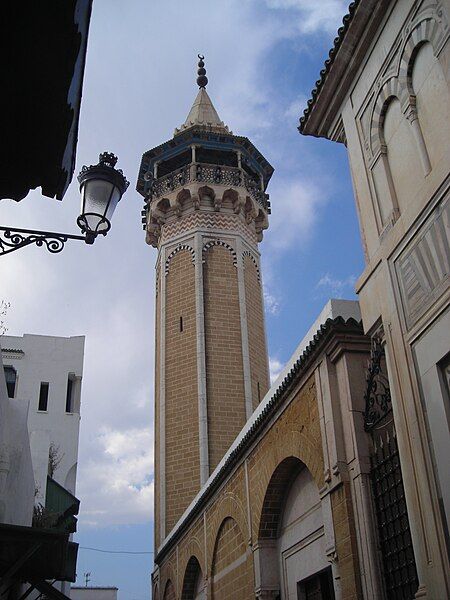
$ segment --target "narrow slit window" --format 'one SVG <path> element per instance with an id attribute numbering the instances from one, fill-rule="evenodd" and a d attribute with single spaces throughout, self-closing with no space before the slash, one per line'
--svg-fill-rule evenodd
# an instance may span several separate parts
<path id="1" fill-rule="evenodd" d="M 180 316 L 180 323 L 179 321 L 180 332 L 183 332 L 183 318 L 184 317 Z"/>
<path id="2" fill-rule="evenodd" d="M 49 383 L 47 382 L 41 382 L 40 387 L 39 399 L 38 410 L 41 411 L 47 411 L 48 407 L 48 401 Z"/>
<path id="3" fill-rule="evenodd" d="M 66 401 L 66 413 L 72 413 L 73 411 L 73 397 L 74 383 L 73 378 L 69 375 L 67 382 Z"/>
<path id="4" fill-rule="evenodd" d="M 258 380 L 257 385 L 257 390 L 258 404 L 261 400 L 260 385 L 259 381 Z"/>
<path id="5" fill-rule="evenodd" d="M 4 367 L 5 379 L 7 388 L 8 398 L 15 398 L 15 392 L 17 376 L 16 370 L 10 366 Z"/>

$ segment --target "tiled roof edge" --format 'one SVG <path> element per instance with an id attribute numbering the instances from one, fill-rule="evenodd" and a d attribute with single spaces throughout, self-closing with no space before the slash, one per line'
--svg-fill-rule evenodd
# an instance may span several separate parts
<path id="1" fill-rule="evenodd" d="M 4 353 L 9 353 L 24 354 L 24 351 L 20 349 L 15 349 L 1 348 L 1 351 Z"/>
<path id="2" fill-rule="evenodd" d="M 162 547 L 155 555 L 155 563 L 161 560 L 168 552 L 177 539 L 184 533 L 191 521 L 191 517 L 201 506 L 207 502 L 241 454 L 247 445 L 267 422 L 272 415 L 283 395 L 295 381 L 296 377 L 317 352 L 320 343 L 325 341 L 326 335 L 340 326 L 350 326 L 356 328 L 359 332 L 363 333 L 362 323 L 352 318 L 345 320 L 342 316 L 334 318 L 329 318 L 322 324 L 318 330 L 278 387 L 270 400 L 240 442 L 232 451 L 214 478 L 203 492 L 173 535 L 169 535 Z"/>
<path id="3" fill-rule="evenodd" d="M 339 50 L 344 40 L 356 10 L 361 1 L 362 0 L 355 0 L 348 6 L 348 12 L 343 18 L 343 25 L 337 30 L 337 35 L 334 39 L 333 47 L 329 50 L 329 56 L 325 61 L 324 66 L 320 72 L 320 79 L 316 81 L 316 85 L 311 92 L 311 97 L 307 102 L 307 107 L 304 109 L 303 114 L 299 121 L 298 129 L 301 134 L 305 127 L 320 91 L 324 84 L 330 70 L 335 60 Z"/>

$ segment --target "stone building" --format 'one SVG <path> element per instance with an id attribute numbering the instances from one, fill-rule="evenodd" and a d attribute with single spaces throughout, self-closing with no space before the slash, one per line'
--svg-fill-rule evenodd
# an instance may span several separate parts
<path id="1" fill-rule="evenodd" d="M 69 338 L 26 334 L 22 336 L 2 336 L 2 356 L 9 397 L 28 406 L 28 427 L 35 483 L 35 502 L 45 504 L 47 477 L 49 470 L 49 454 L 53 454 L 53 479 L 74 495 L 76 488 L 80 418 L 81 386 L 84 354 L 84 335 Z"/>
<path id="2" fill-rule="evenodd" d="M 22 410 L 26 416 L 29 446 L 31 451 L 33 489 L 32 504 L 47 508 L 48 502 L 55 504 L 52 498 L 67 497 L 63 490 L 67 490 L 75 501 L 78 454 L 80 419 L 81 389 L 85 336 L 63 337 L 26 334 L 22 336 L 2 336 L 2 345 L 1 352 L 9 400 L 16 404 L 16 410 Z M 71 585 L 66 581 L 56 581 L 52 585 L 68 596 Z M 30 596 L 32 600 L 40 594 L 35 590 Z M 56 499 L 59 509 L 62 505 L 62 499 Z M 54 481 L 60 489 L 56 491 Z"/>
<path id="3" fill-rule="evenodd" d="M 258 246 L 268 222 L 270 206 L 265 189 L 274 170 L 247 138 L 233 135 L 220 119 L 205 89 L 207 80 L 203 63 L 200 59 L 198 81 L 200 89 L 185 123 L 176 131 L 172 140 L 144 153 L 138 179 L 138 189 L 146 199 L 144 217 L 148 243 L 158 248 L 156 271 L 155 474 L 156 497 L 155 512 L 156 546 L 165 539 L 199 490 L 206 482 L 268 389 L 269 378 Z"/>
<path id="4" fill-rule="evenodd" d="M 360 596 L 362 571 L 375 598 L 380 584 L 374 573 L 373 519 L 369 483 L 369 435 L 363 431 L 367 363 L 371 348 L 360 324 L 360 310 L 356 302 L 330 301 L 313 325 L 277 382 L 268 391 L 269 383 L 258 244 L 267 225 L 271 207 L 265 190 L 273 170 L 249 140 L 232 134 L 218 116 L 205 89 L 207 81 L 202 59 L 199 64 L 199 93 L 184 125 L 176 131 L 172 140 L 143 154 L 137 187 L 147 201 L 142 215 L 148 243 L 158 248 L 156 285 L 155 502 L 155 569 L 153 576 L 153 598 L 258 598 L 324 597 L 351 598 Z"/>
<path id="5" fill-rule="evenodd" d="M 300 123 L 300 133 L 327 138 L 347 146 L 367 266 L 357 283 L 364 330 L 372 339 L 378 339 L 386 355 L 392 410 L 388 415 L 390 424 L 383 420 L 371 431 L 375 443 L 383 431 L 397 438 L 419 588 L 416 597 L 438 599 L 450 597 L 448 520 L 450 509 L 449 433 L 450 403 L 449 393 L 450 335 L 449 281 L 450 267 L 450 43 L 450 4 L 448 0 L 390 1 L 361 0 L 353 3 Z M 381 540 L 381 547 L 385 557 L 392 549 L 389 539 Z M 382 539 L 386 530 L 380 518 L 377 525 Z"/>

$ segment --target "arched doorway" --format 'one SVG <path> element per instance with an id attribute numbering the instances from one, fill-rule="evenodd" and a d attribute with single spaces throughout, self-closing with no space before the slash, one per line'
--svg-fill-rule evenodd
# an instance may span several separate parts
<path id="1" fill-rule="evenodd" d="M 320 498 L 317 486 L 308 468 L 298 458 L 290 457 L 282 461 L 275 470 L 267 488 L 262 509 L 259 530 L 257 566 L 257 587 L 263 592 L 271 592 L 273 599 L 278 597 L 282 600 L 334 600 L 334 594 L 330 567 L 326 556 L 323 518 Z"/>

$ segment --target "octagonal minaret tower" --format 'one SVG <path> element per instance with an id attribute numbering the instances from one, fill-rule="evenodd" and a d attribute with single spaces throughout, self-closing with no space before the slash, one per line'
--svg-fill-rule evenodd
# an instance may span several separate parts
<path id="1" fill-rule="evenodd" d="M 143 220 L 147 243 L 158 249 L 156 269 L 155 441 L 155 528 L 156 548 L 160 545 L 217 465 L 268 389 L 269 375 L 258 245 L 268 224 L 270 206 L 265 189 L 274 170 L 247 138 L 233 135 L 220 119 L 206 91 L 207 81 L 203 58 L 199 55 L 198 84 L 200 89 L 186 120 L 171 140 L 144 153 L 140 167 L 137 189 L 145 199 Z"/>

